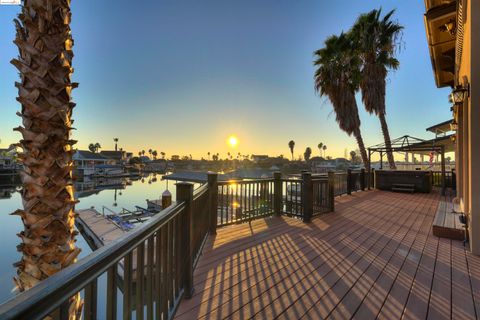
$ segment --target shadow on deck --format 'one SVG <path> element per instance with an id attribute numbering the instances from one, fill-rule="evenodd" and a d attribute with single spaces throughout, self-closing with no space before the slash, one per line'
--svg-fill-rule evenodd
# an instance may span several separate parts
<path id="1" fill-rule="evenodd" d="M 378 191 L 356 193 L 336 199 L 336 212 L 323 215 L 306 224 L 297 219 L 274 217 L 219 229 L 216 236 L 210 236 L 195 271 L 194 295 L 190 300 L 182 300 L 175 319 L 245 319 L 249 318 L 270 319 L 277 317 L 282 319 L 319 318 L 397 319 L 401 318 L 468 319 L 476 318 L 480 311 L 480 259 L 466 251 L 461 242 L 432 236 L 432 224 L 440 198 L 439 194 L 401 194 Z"/>

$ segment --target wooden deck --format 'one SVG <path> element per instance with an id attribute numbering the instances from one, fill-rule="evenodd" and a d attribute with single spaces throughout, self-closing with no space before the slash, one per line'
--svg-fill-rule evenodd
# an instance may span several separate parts
<path id="1" fill-rule="evenodd" d="M 251 223 L 222 228 L 215 237 L 209 237 L 195 271 L 195 292 L 191 299 L 182 301 L 176 315 L 176 319 L 323 319 L 375 319 L 475 319 L 480 312 L 480 258 L 467 252 L 460 241 L 436 237 L 432 233 L 432 224 L 440 197 L 436 194 L 403 194 L 371 190 L 337 198 L 336 211 L 316 218 L 309 224 L 286 217 L 257 220 Z"/>

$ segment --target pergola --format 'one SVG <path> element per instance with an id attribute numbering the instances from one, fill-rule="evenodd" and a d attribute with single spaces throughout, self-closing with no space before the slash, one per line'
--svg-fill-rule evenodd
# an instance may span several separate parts
<path id="1" fill-rule="evenodd" d="M 429 140 L 425 140 L 407 135 L 391 140 L 391 147 L 387 147 L 385 143 L 375 145 L 368 148 L 368 158 L 369 162 L 368 171 L 371 175 L 371 155 L 377 152 L 380 154 L 380 168 L 383 169 L 383 156 L 388 152 L 406 152 L 414 154 L 428 155 L 432 152 L 434 152 L 441 155 L 442 194 L 444 193 L 446 184 L 445 165 L 445 153 L 448 152 L 454 151 L 454 143 L 452 140 L 452 135 L 447 135 Z"/>

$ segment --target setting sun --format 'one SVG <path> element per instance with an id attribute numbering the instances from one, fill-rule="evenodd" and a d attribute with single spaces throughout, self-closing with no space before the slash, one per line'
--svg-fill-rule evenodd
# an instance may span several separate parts
<path id="1" fill-rule="evenodd" d="M 228 143 L 232 148 L 233 146 L 233 148 L 237 146 L 238 142 L 238 141 L 237 137 L 236 137 L 232 135 L 232 137 L 231 135 L 228 139 Z"/>

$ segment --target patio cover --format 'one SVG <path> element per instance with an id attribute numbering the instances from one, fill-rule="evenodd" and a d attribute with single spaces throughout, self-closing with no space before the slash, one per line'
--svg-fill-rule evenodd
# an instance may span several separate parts
<path id="1" fill-rule="evenodd" d="M 387 148 L 385 143 L 378 144 L 368 148 L 368 156 L 369 162 L 368 171 L 371 172 L 371 155 L 376 152 L 380 153 L 380 165 L 383 170 L 383 155 L 389 151 L 396 152 L 407 152 L 415 154 L 427 155 L 433 152 L 440 154 L 441 158 L 442 178 L 442 194 L 445 194 L 445 153 L 455 151 L 455 146 L 452 138 L 453 134 L 429 140 L 425 140 L 407 135 L 391 140 L 391 148 Z"/>

